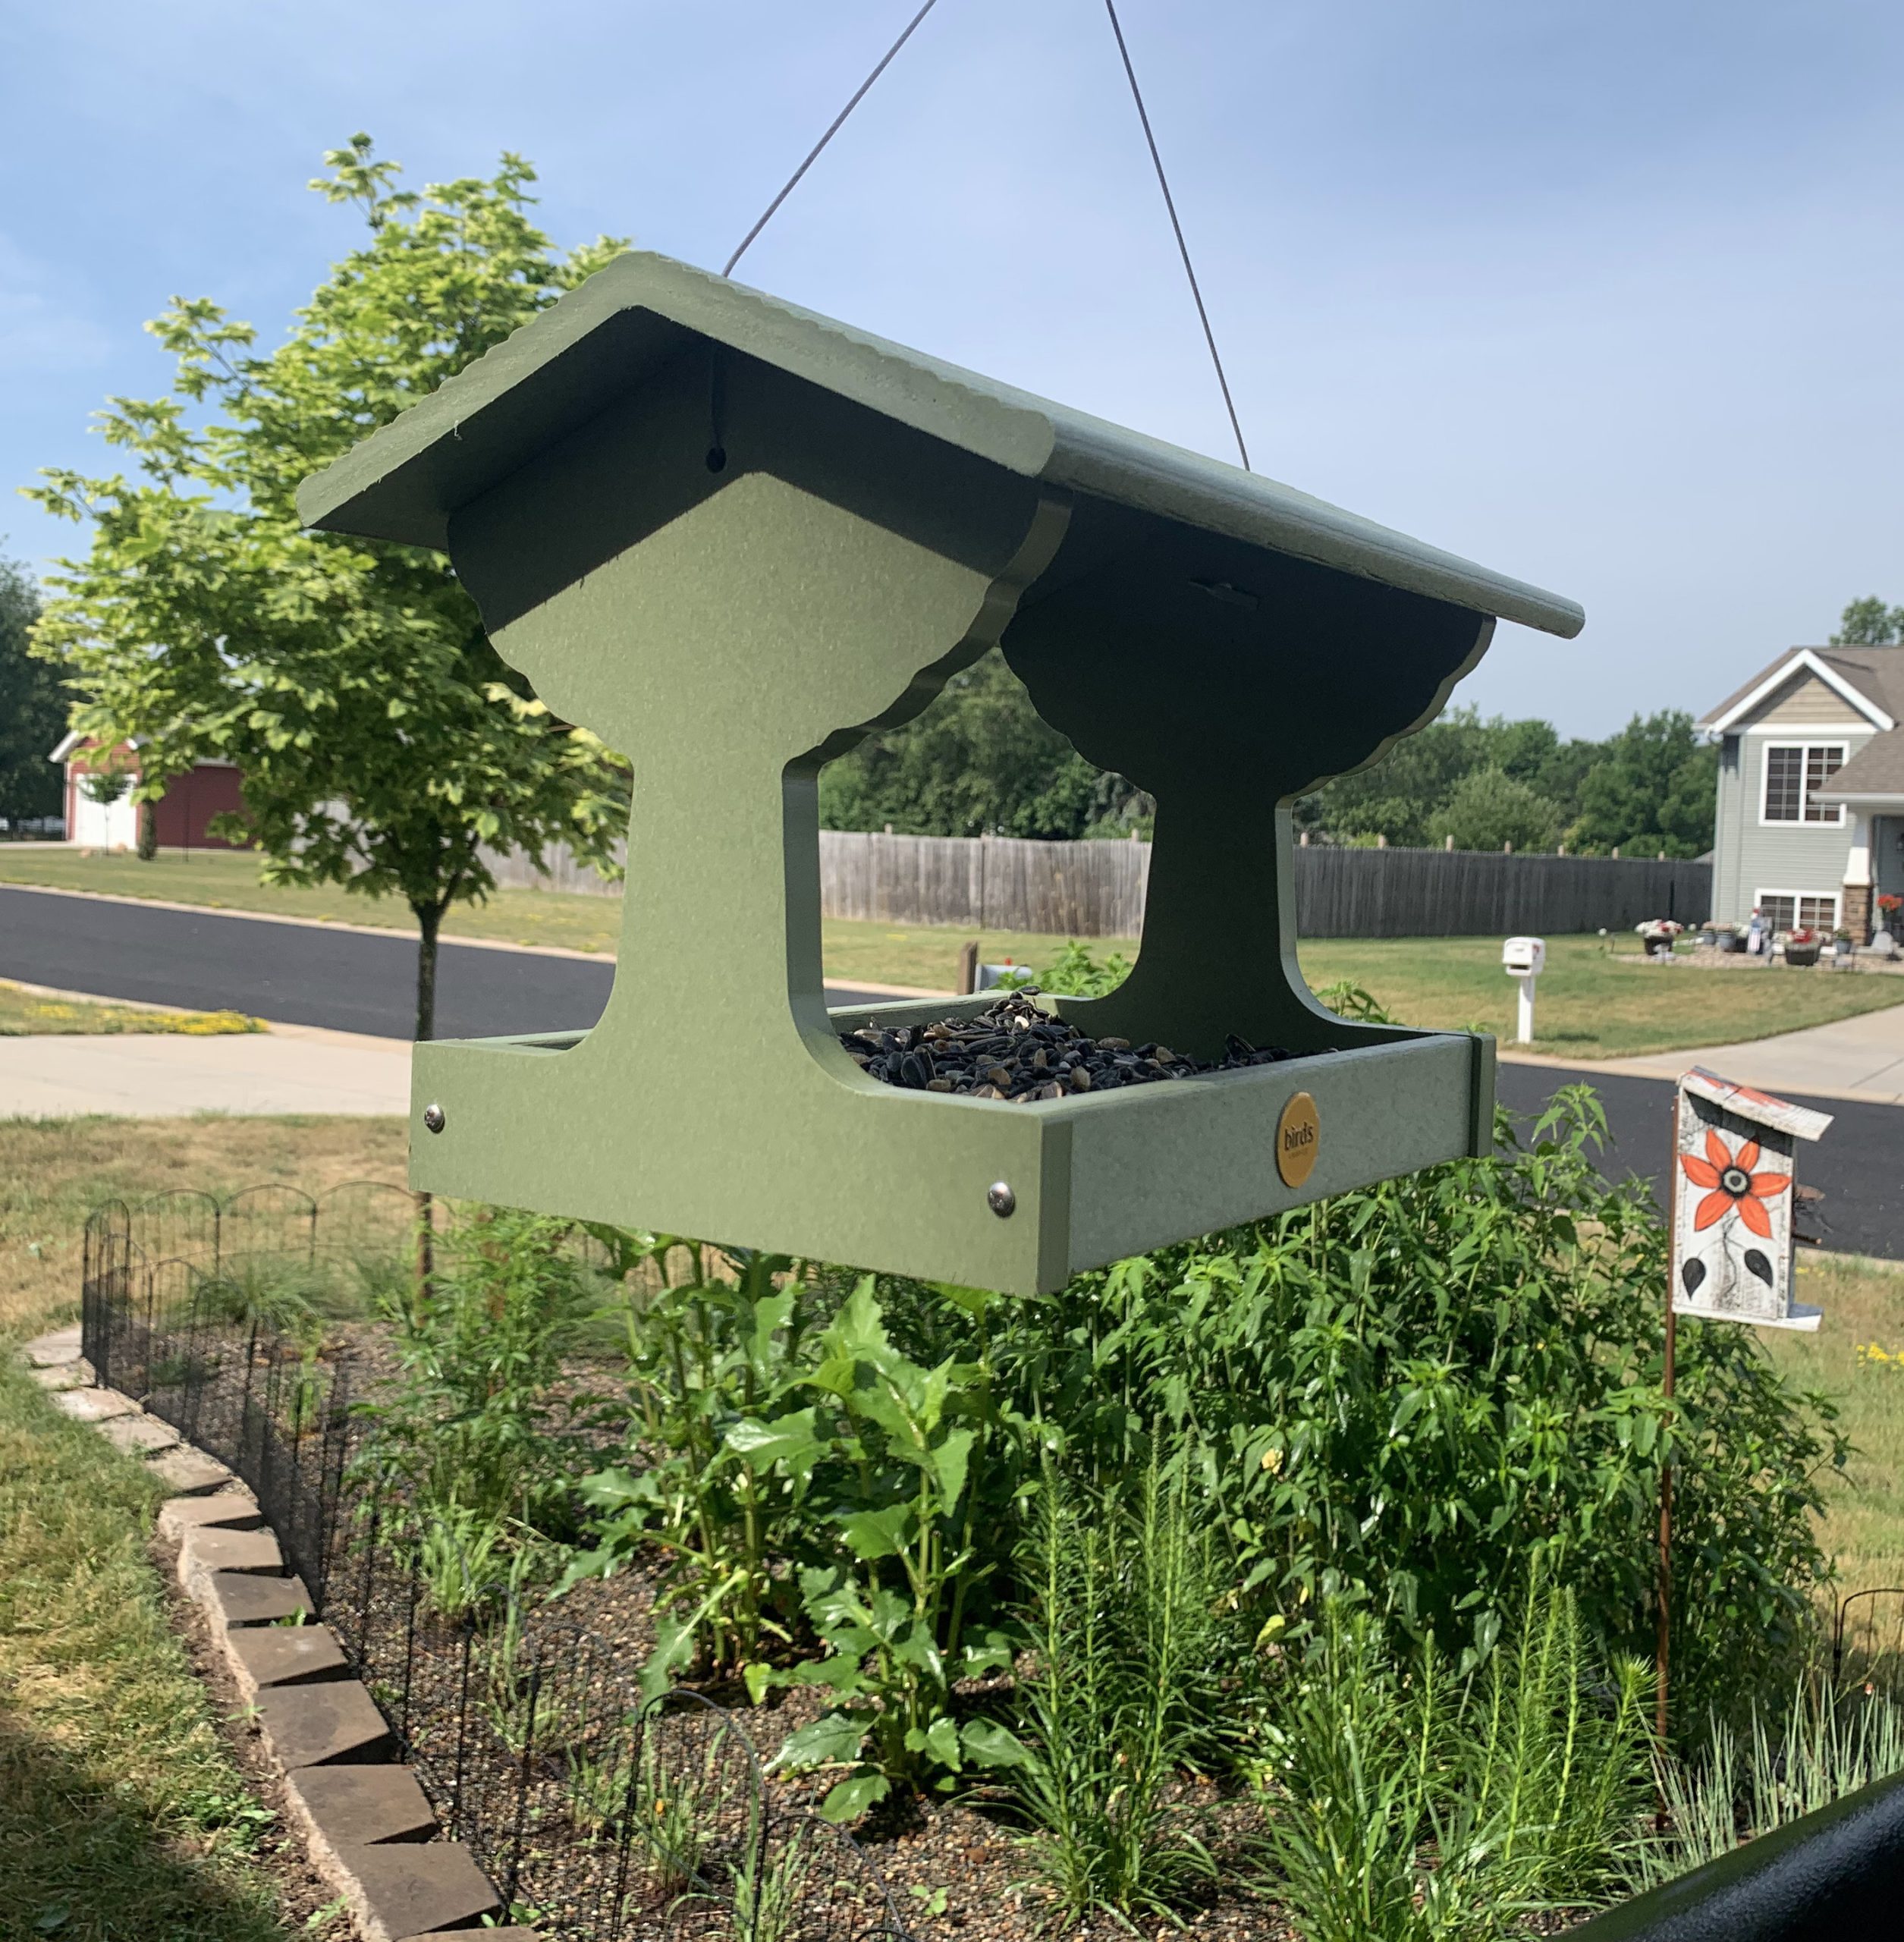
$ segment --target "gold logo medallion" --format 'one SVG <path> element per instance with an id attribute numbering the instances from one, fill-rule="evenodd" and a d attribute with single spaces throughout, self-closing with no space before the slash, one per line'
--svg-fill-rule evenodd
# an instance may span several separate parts
<path id="1" fill-rule="evenodd" d="M 1280 1117 L 1276 1131 L 1276 1160 L 1280 1176 L 1285 1184 L 1292 1188 L 1302 1186 L 1313 1170 L 1319 1149 L 1319 1122 L 1315 1100 L 1306 1091 L 1296 1093 L 1286 1104 Z"/>

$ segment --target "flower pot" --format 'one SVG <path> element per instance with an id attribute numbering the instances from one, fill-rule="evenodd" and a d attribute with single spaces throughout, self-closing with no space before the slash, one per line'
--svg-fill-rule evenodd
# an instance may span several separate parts
<path id="1" fill-rule="evenodd" d="M 1784 954 L 1786 964 L 1795 966 L 1814 966 L 1819 960 L 1820 946 L 1816 944 L 1801 945 L 1788 944 Z"/>
<path id="2" fill-rule="evenodd" d="M 1721 932 L 1716 935 L 1714 942 L 1718 951 L 1722 953 L 1739 953 L 1743 951 L 1745 941 L 1739 934 L 1733 932 Z"/>

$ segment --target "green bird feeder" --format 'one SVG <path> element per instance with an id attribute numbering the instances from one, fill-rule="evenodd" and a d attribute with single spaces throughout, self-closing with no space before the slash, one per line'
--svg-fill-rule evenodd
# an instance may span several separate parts
<path id="1" fill-rule="evenodd" d="M 1571 637 L 1582 609 L 1268 480 L 1039 399 L 660 256 L 623 256 L 302 489 L 300 513 L 314 527 L 447 551 L 501 654 L 554 709 L 628 756 L 634 777 L 621 938 L 612 997 L 593 1029 L 419 1045 L 414 1056 L 412 1182 L 430 1192 L 1016 1293 L 1051 1291 L 1076 1271 L 1491 1146 L 1493 1041 L 1343 1020 L 1315 1002 L 1296 964 L 1290 802 L 1430 721 L 1486 649 L 1497 617 Z M 948 677 L 997 644 L 1042 715 L 1089 760 L 1149 791 L 1158 806 L 1140 960 L 1117 991 L 1054 1007 L 1082 1030 L 1221 1061 L 1228 1035 L 1295 1054 L 1290 1061 L 1026 1104 L 902 1089 L 868 1076 L 839 1042 L 841 1032 L 963 1016 L 991 996 L 828 1011 L 822 979 L 816 784 L 826 762 L 925 708 Z"/>

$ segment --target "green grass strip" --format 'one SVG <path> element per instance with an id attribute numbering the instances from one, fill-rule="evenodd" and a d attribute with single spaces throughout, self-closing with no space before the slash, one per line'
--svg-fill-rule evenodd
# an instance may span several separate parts
<path id="1" fill-rule="evenodd" d="M 250 1856 L 273 1820 L 251 1792 L 218 1739 L 207 1696 L 169 1623 L 159 1578 L 146 1553 L 161 1487 L 91 1430 L 66 1420 L 0 1347 L 0 1939 L 25 1942 L 284 1942 L 273 1881 Z"/>

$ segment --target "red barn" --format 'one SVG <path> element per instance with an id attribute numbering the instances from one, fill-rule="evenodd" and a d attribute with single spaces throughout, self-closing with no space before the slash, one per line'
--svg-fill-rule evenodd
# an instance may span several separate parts
<path id="1" fill-rule="evenodd" d="M 65 822 L 68 842 L 90 849 L 130 850 L 137 847 L 139 808 L 124 790 L 113 800 L 98 801 L 87 787 L 90 778 L 103 772 L 137 781 L 140 772 L 137 743 L 124 743 L 103 754 L 95 742 L 73 732 L 64 737 L 49 759 L 65 767 Z M 226 849 L 238 847 L 209 833 L 208 824 L 218 815 L 243 809 L 238 771 L 228 762 L 208 760 L 172 781 L 155 807 L 157 841 L 162 849 Z"/>

